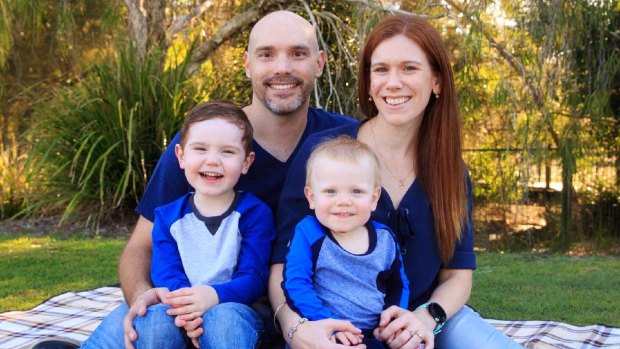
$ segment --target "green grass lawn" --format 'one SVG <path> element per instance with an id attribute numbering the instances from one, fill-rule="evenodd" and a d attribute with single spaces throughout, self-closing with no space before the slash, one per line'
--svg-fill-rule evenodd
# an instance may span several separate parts
<path id="1" fill-rule="evenodd" d="M 587 325 L 599 323 L 620 327 L 620 315 L 618 305 L 620 298 L 620 259 L 616 257 L 573 257 L 558 255 L 533 255 L 525 253 L 505 254 L 483 253 L 478 255 L 478 268 L 474 275 L 474 291 L 469 303 L 485 317 L 514 320 L 554 320 L 579 325 Z M 51 237 L 20 237 L 0 236 L 0 311 L 29 309 L 54 295 L 68 291 L 83 290 L 117 283 L 116 264 L 125 241 L 114 239 L 59 239 Z"/>
<path id="2" fill-rule="evenodd" d="M 469 303 L 485 317 L 515 320 L 554 320 L 579 325 L 604 324 L 620 328 L 620 309 L 618 305 L 620 300 L 620 259 L 616 257 L 575 257 L 559 255 L 536 255 L 524 253 L 506 254 L 485 253 L 478 256 L 478 268 L 475 273 L 474 282 L 474 291 Z"/>
<path id="3" fill-rule="evenodd" d="M 53 296 L 68 291 L 76 291 L 90 289 L 99 286 L 117 284 L 117 262 L 125 241 L 108 239 L 59 239 L 52 237 L 14 237 L 0 235 L 0 312 L 11 310 L 23 310 L 31 308 Z"/>

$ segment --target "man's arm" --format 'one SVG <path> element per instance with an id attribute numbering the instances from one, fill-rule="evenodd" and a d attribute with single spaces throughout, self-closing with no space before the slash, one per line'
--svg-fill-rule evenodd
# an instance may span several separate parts
<path id="1" fill-rule="evenodd" d="M 150 278 L 150 268 L 152 252 L 152 239 L 151 234 L 153 226 L 152 222 L 142 216 L 140 216 L 132 234 L 127 244 L 124 249 L 119 262 L 119 278 L 124 297 L 130 307 L 136 298 L 149 289 L 153 288 Z"/>

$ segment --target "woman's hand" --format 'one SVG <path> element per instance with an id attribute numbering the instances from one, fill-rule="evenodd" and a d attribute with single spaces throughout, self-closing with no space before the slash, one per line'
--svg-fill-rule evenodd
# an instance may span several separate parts
<path id="1" fill-rule="evenodd" d="M 356 348 L 363 349 L 367 347 L 363 344 L 355 346 L 351 346 L 340 344 L 336 344 L 329 339 L 336 332 L 348 332 L 355 336 L 360 335 L 361 331 L 348 321 L 331 319 L 325 319 L 317 321 L 309 321 L 299 325 L 294 333 L 292 338 L 288 339 L 286 333 L 284 334 L 291 348 L 296 349 L 316 348 L 329 349 L 345 349 Z"/>
<path id="2" fill-rule="evenodd" d="M 433 331 L 435 324 L 433 319 L 427 314 L 423 315 L 424 308 L 414 312 L 406 310 L 396 306 L 392 306 L 382 312 L 379 326 L 374 332 L 375 337 L 386 342 L 390 348 L 415 349 L 419 347 L 420 343 L 424 342 L 424 349 L 434 349 L 434 338 Z"/>

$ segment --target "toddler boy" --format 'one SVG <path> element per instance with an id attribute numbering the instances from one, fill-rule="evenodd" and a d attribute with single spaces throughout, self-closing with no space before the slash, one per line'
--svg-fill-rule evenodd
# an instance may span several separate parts
<path id="1" fill-rule="evenodd" d="M 364 340 L 348 332 L 338 332 L 330 339 L 348 345 L 356 345 L 362 342 L 369 348 L 383 348 L 383 344 L 372 336 L 372 331 L 378 326 L 381 312 L 392 304 L 407 309 L 408 285 L 397 243 L 393 234 L 387 226 L 370 220 L 371 213 L 375 210 L 381 193 L 379 167 L 377 159 L 371 149 L 364 144 L 347 136 L 340 137 L 320 144 L 312 153 L 307 162 L 306 184 L 304 193 L 316 217 L 308 216 L 297 225 L 285 262 L 283 287 L 288 306 L 307 320 L 317 320 L 332 318 L 348 320 L 362 330 Z M 294 330 L 290 330 L 289 339 L 293 340 Z"/>

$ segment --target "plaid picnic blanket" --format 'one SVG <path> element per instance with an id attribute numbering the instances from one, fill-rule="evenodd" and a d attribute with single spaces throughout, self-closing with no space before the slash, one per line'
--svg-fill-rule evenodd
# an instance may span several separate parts
<path id="1" fill-rule="evenodd" d="M 92 290 L 74 293 L 68 292 L 54 297 L 29 311 L 9 312 L 0 314 L 0 348 L 13 349 L 28 348 L 40 339 L 52 336 L 59 336 L 81 342 L 86 339 L 108 313 L 122 302 L 122 295 L 119 287 L 102 287 Z M 488 322 L 527 348 L 544 349 L 548 348 L 577 349 L 608 348 L 620 348 L 620 328 L 615 328 L 599 325 L 580 327 L 553 321 L 507 321 L 487 319 Z"/>

